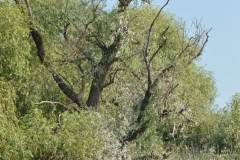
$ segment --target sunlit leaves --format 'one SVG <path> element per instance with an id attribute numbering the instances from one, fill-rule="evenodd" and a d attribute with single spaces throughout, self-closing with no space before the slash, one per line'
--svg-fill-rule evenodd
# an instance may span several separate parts
<path id="1" fill-rule="evenodd" d="M 21 13 L 21 12 L 18 7 L 15 6 L 6 2 L 2 2 L 0 8 L 1 15 L 0 16 L 1 21 L 0 22 L 0 29 L 1 27 L 0 36 L 0 59 L 1 63 L 0 68 L 0 75 L 5 77 L 9 79 L 13 78 L 17 78 L 22 74 L 27 74 L 28 72 L 28 63 L 25 59 L 29 57 L 29 51 L 30 47 L 27 41 L 26 40 L 28 36 L 29 32 L 25 21 L 26 19 L 25 15 Z"/>
<path id="2" fill-rule="evenodd" d="M 135 141 L 129 142 L 129 148 L 133 158 L 147 155 L 151 152 L 158 156 L 162 155 L 166 139 L 172 140 L 184 138 L 191 127 L 198 130 L 187 123 L 197 121 L 205 126 L 199 129 L 209 131 L 211 127 L 206 121 L 201 121 L 201 114 L 206 113 L 211 105 L 216 93 L 213 78 L 211 73 L 188 62 L 198 54 L 200 48 L 198 43 L 188 46 L 192 41 L 185 33 L 184 24 L 179 23 L 171 13 L 163 12 L 157 20 L 150 35 L 149 45 L 146 49 L 150 25 L 158 10 L 152 7 L 130 7 L 123 12 L 115 8 L 109 11 L 104 11 L 102 1 L 60 0 L 39 1 L 31 0 L 30 4 L 32 11 L 32 16 L 27 16 L 26 7 L 23 2 L 19 6 L 12 3 L 3 2 L 1 6 L 0 25 L 0 59 L 1 63 L 0 67 L 1 85 L 6 86 L 0 89 L 0 103 L 3 119 L 2 126 L 5 131 L 0 133 L 6 140 L 0 141 L 8 147 L 2 149 L 2 153 L 12 146 L 12 141 L 16 141 L 21 150 L 13 147 L 13 152 L 19 152 L 21 159 L 104 159 L 113 159 L 125 152 L 121 147 L 127 147 L 122 144 L 123 137 L 143 126 L 145 130 L 136 137 Z M 57 85 L 53 80 L 50 72 L 55 71 L 71 89 L 81 96 L 84 103 L 88 98 L 89 88 L 96 73 L 107 72 L 101 79 L 96 79 L 96 82 L 102 81 L 99 113 L 90 109 L 76 112 L 66 107 L 73 102 L 61 93 Z M 42 34 L 47 63 L 51 64 L 49 68 L 39 63 L 36 56 L 36 47 L 29 34 L 31 28 L 37 29 Z M 148 86 L 148 74 L 144 58 L 151 60 L 150 71 L 150 77 L 157 82 L 151 89 L 151 96 L 145 108 L 140 112 L 140 108 Z M 101 69 L 104 63 L 110 63 L 111 59 L 113 64 L 108 66 L 106 70 Z M 60 103 L 41 103 L 41 101 L 57 101 Z M 172 70 L 164 71 L 169 65 L 173 65 Z M 139 112 L 143 118 L 136 122 Z M 147 58 L 144 54 L 146 50 L 149 54 Z M 9 159 L 15 156 L 6 155 Z M 15 132 L 14 137 L 8 136 Z M 11 126 L 8 131 L 6 126 Z M 97 64 L 102 60 L 102 64 Z"/>

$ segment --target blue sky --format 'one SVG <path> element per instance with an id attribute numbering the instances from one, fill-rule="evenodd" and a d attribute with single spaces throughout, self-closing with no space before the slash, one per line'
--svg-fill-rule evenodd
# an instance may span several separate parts
<path id="1" fill-rule="evenodd" d="M 176 15 L 177 18 L 180 18 L 187 23 L 187 27 L 190 27 L 192 21 L 201 20 L 202 24 L 206 29 L 211 28 L 210 37 L 209 41 L 205 49 L 202 58 L 198 65 L 204 66 L 208 70 L 212 71 L 215 78 L 216 84 L 218 91 L 219 96 L 217 98 L 215 104 L 222 108 L 226 105 L 226 102 L 229 102 L 231 98 L 236 92 L 240 92 L 240 17 L 240 0 L 226 1 L 228 0 L 170 0 L 168 5 L 165 7 L 165 11 L 168 11 Z M 153 0 L 151 4 L 161 7 L 167 0 Z M 108 5 L 113 4 L 114 0 L 109 0 Z"/>

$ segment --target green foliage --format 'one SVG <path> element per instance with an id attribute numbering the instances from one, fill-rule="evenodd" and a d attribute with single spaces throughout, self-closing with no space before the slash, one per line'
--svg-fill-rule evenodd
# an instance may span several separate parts
<path id="1" fill-rule="evenodd" d="M 193 41 L 185 35 L 185 26 L 169 13 L 164 12 L 158 17 L 151 33 L 151 39 L 149 45 L 149 57 L 153 57 L 150 69 L 152 81 L 160 76 L 161 71 L 174 63 L 174 69 L 166 71 L 151 91 L 151 97 L 143 113 L 140 108 L 149 80 L 143 54 L 149 34 L 149 26 L 159 10 L 150 6 L 139 7 L 134 6 L 121 10 L 114 8 L 110 11 L 104 11 L 104 4 L 96 1 L 73 1 L 55 0 L 43 1 L 31 0 L 30 4 L 33 16 L 28 16 L 26 5 L 21 1 L 18 5 L 8 1 L 0 2 L 0 29 L 0 118 L 0 158 L 5 159 L 116 159 L 123 156 L 135 159 L 147 157 L 151 154 L 162 159 L 166 149 L 174 151 L 185 146 L 203 150 L 205 146 L 213 149 L 216 154 L 218 148 L 222 152 L 232 150 L 239 151 L 239 111 L 240 97 L 237 93 L 229 105 L 229 110 L 217 112 L 211 108 L 216 94 L 216 90 L 212 73 L 190 62 L 199 53 L 201 44 L 197 43 L 188 48 L 183 48 Z M 87 100 L 93 77 L 98 73 L 104 72 L 99 64 L 102 59 L 106 61 L 116 58 L 116 63 L 109 67 L 104 80 L 106 84 L 111 82 L 114 76 L 114 83 L 104 88 L 101 94 L 101 101 L 98 113 L 90 109 L 85 110 L 81 109 L 76 111 L 68 107 L 74 103 L 63 94 L 51 76 L 52 71 L 57 72 L 69 87 L 81 96 L 83 101 Z M 42 34 L 47 61 L 51 67 L 39 63 L 36 56 L 37 48 L 29 34 L 32 28 L 36 29 Z M 134 141 L 122 143 L 124 138 L 141 127 L 146 129 L 139 133 Z M 110 59 L 104 59 L 104 50 L 116 45 L 116 51 L 111 51 Z M 165 43 L 165 39 L 167 43 L 154 55 L 159 46 Z M 140 114 L 143 118 L 138 124 L 136 121 Z M 169 25 L 169 28 L 166 33 L 162 34 Z"/>
<path id="2" fill-rule="evenodd" d="M 19 130 L 18 121 L 19 121 L 16 116 L 16 110 L 14 102 L 16 101 L 16 97 L 17 97 L 15 89 L 11 84 L 11 83 L 7 82 L 5 79 L 1 78 L 0 83 L 1 88 L 0 89 L 0 115 L 1 119 L 0 124 L 0 157 L 3 159 L 10 159 L 10 157 L 13 159 L 18 159 L 18 156 L 24 152 L 24 146 L 22 145 L 23 139 L 23 135 L 20 129 Z"/>
<path id="3" fill-rule="evenodd" d="M 29 54 L 30 46 L 26 40 L 29 34 L 29 29 L 27 28 L 25 15 L 21 13 L 21 12 L 17 6 L 10 4 L 6 2 L 1 2 L 0 11 L 1 12 L 0 19 L 1 19 L 0 26 L 1 29 L 0 34 L 0 59 L 1 63 L 0 68 L 0 73 L 1 77 L 5 77 L 6 79 L 11 80 L 18 81 L 20 77 L 21 77 L 25 74 L 29 73 L 28 61 L 27 63 L 26 59 L 29 58 Z"/>
<path id="4" fill-rule="evenodd" d="M 228 143 L 231 146 L 227 146 L 231 148 L 231 151 L 238 151 L 239 154 L 240 148 L 240 122 L 239 118 L 240 114 L 240 94 L 238 93 L 236 93 L 233 97 L 231 101 L 228 105 L 228 106 L 230 110 L 230 115 L 229 113 L 230 118 L 230 122 L 229 123 L 227 127 L 226 125 L 226 135 L 227 133 L 226 142 L 224 143 Z"/>
<path id="5" fill-rule="evenodd" d="M 63 114 L 59 114 L 58 117 L 54 116 L 53 114 L 51 118 L 45 118 L 42 113 L 40 109 L 34 109 L 32 112 L 25 116 L 21 122 L 21 128 L 26 136 L 25 143 L 27 144 L 26 148 L 30 151 L 32 157 L 43 159 L 60 159 L 64 158 L 71 159 L 101 159 L 113 157 L 120 152 L 114 136 L 108 128 L 108 124 L 103 123 L 104 118 L 99 115 L 95 113 L 85 112 L 84 111 L 79 114 L 76 112 L 66 112 Z"/>

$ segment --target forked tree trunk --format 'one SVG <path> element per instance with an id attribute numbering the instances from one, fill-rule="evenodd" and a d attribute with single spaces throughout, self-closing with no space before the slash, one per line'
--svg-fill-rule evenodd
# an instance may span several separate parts
<path id="1" fill-rule="evenodd" d="M 97 69 L 97 70 L 94 74 L 92 83 L 89 94 L 88 99 L 86 103 L 87 106 L 92 107 L 97 111 L 99 106 L 101 94 L 106 83 L 107 72 L 108 73 L 110 69 L 110 68 L 112 65 L 116 60 L 116 49 L 117 45 L 114 43 L 113 45 L 108 48 L 102 47 L 103 53 L 104 51 L 102 58 L 98 64 Z"/>

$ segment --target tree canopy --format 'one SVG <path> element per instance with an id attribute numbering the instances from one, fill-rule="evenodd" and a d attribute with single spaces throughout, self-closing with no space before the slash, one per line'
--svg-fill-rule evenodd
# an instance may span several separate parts
<path id="1" fill-rule="evenodd" d="M 215 123 L 219 123 L 221 114 L 210 111 L 217 93 L 212 73 L 196 65 L 195 61 L 201 56 L 208 41 L 210 29 L 206 30 L 197 22 L 193 22 L 193 28 L 189 29 L 172 14 L 164 11 L 164 7 L 168 4 L 169 0 L 160 8 L 156 8 L 147 1 L 142 1 L 143 4 L 133 3 L 129 0 L 119 0 L 116 6 L 107 10 L 105 1 L 97 0 L 86 1 L 82 0 L 59 0 L 37 1 L 22 0 L 8 1 L 0 1 L 0 29 L 0 82 L 1 86 L 0 91 L 1 128 L 0 135 L 0 157 L 4 159 L 128 159 L 166 158 L 179 147 L 189 144 L 190 138 L 194 135 L 202 134 L 201 130 L 206 131 L 210 124 L 204 122 L 203 117 L 215 117 Z M 232 104 L 234 112 L 233 117 L 237 115 L 236 108 L 237 95 Z M 232 121 L 234 127 L 239 123 Z M 234 139 L 234 143 L 238 144 L 238 139 Z"/>

